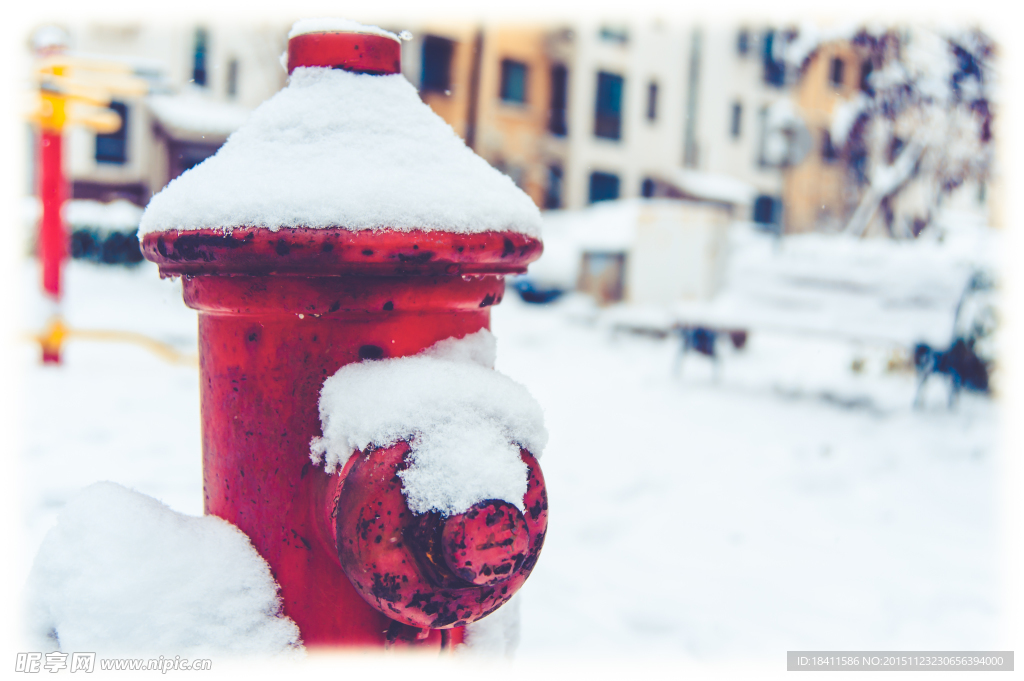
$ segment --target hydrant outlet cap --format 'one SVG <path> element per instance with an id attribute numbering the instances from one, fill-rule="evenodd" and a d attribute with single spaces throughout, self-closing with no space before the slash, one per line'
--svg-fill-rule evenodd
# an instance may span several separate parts
<path id="1" fill-rule="evenodd" d="M 287 61 L 289 76 L 297 67 L 323 67 L 341 69 L 352 72 L 380 75 L 401 73 L 401 44 L 398 36 L 373 26 L 367 26 L 350 21 L 337 19 L 313 19 L 297 22 L 289 34 Z"/>
<path id="2" fill-rule="evenodd" d="M 461 578 L 473 584 L 482 586 L 505 580 L 517 572 L 523 563 L 530 541 L 530 535 L 523 516 L 514 505 L 500 500 L 488 500 L 477 504 L 464 514 L 453 516 L 447 520 L 442 533 L 442 551 L 448 567 Z"/>

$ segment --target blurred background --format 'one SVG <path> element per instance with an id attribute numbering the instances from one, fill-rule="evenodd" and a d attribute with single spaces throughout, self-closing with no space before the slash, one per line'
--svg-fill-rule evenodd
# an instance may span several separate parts
<path id="1" fill-rule="evenodd" d="M 545 408 L 552 440 L 544 458 L 552 509 L 545 553 L 520 597 L 519 655 L 668 654 L 708 661 L 779 657 L 787 650 L 986 650 L 1002 642 L 997 454 L 1000 438 L 999 255 L 1006 243 L 1000 144 L 1000 47 L 974 24 L 850 23 L 580 19 L 545 23 L 377 20 L 369 14 L 349 17 L 413 35 L 403 43 L 403 72 L 429 106 L 477 153 L 512 179 L 543 210 L 545 253 L 527 274 L 508 280 L 509 294 L 493 314 L 500 369 L 527 386 Z M 67 328 L 61 366 L 41 366 L 39 344 L 26 340 L 18 349 L 26 374 L 23 508 L 31 555 L 68 497 L 95 480 L 114 479 L 191 514 L 203 513 L 195 313 L 184 306 L 177 281 L 162 281 L 138 251 L 137 223 L 149 199 L 177 176 L 211 156 L 256 106 L 287 84 L 281 59 L 290 22 L 222 23 L 198 20 L 191 23 L 80 21 L 37 25 L 23 40 L 28 62 L 58 51 L 110 65 L 146 84 L 139 92 L 103 103 L 121 120 L 115 130 L 69 124 L 62 157 L 70 191 L 63 215 L 71 238 L 62 312 Z M 26 331 L 40 335 L 52 311 L 38 285 L 38 130 L 27 121 L 19 237 Z M 25 94 L 39 85 L 25 73 Z"/>

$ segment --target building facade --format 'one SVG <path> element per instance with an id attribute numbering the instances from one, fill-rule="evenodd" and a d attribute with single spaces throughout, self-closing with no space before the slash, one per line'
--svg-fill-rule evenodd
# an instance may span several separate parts
<path id="1" fill-rule="evenodd" d="M 777 224 L 783 214 L 782 170 L 765 155 L 770 107 L 790 95 L 784 69 L 773 55 L 783 35 L 769 27 L 747 26 L 704 28 L 653 21 L 617 24 L 580 20 L 562 24 L 528 25 L 444 22 L 386 28 L 412 30 L 415 37 L 403 44 L 403 72 L 425 100 L 480 155 L 508 175 L 543 209 L 579 208 L 602 200 L 662 195 L 701 199 L 688 189 L 666 193 L 657 187 L 681 185 L 679 171 L 730 179 L 751 188 L 751 198 L 739 202 L 733 217 Z M 143 206 L 166 182 L 214 152 L 250 110 L 285 85 L 286 76 L 279 59 L 286 46 L 287 26 L 154 26 L 85 24 L 67 27 L 72 50 L 128 60 L 153 83 L 152 97 L 114 104 L 128 121 L 123 130 L 110 137 L 76 129 L 69 133 L 69 173 L 76 198 L 127 198 Z"/>
<path id="2" fill-rule="evenodd" d="M 110 105 L 122 118 L 121 130 L 101 135 L 81 127 L 69 126 L 66 132 L 65 171 L 71 186 L 71 198 L 107 201 L 126 198 L 141 207 L 172 178 L 213 154 L 252 109 L 283 86 L 286 75 L 279 61 L 287 31 L 278 26 L 197 25 L 172 27 L 143 24 L 80 23 L 63 26 L 70 52 L 128 64 L 135 74 L 149 81 L 149 95 L 114 101 Z"/>

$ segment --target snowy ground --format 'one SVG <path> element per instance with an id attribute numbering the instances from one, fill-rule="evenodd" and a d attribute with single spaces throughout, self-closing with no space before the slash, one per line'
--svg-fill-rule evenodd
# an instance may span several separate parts
<path id="1" fill-rule="evenodd" d="M 912 411 L 913 375 L 882 370 L 888 347 L 839 336 L 790 333 L 784 328 L 755 329 L 743 353 L 726 353 L 717 379 L 705 357 L 688 356 L 680 378 L 672 376 L 675 342 L 611 332 L 623 310 L 597 311 L 575 296 L 549 307 L 527 306 L 510 294 L 492 315 L 500 370 L 528 386 L 545 411 L 551 441 L 542 459 L 551 505 L 549 536 L 537 569 L 521 593 L 522 635 L 519 656 L 671 654 L 707 661 L 781 657 L 786 650 L 985 650 L 996 644 L 998 622 L 996 456 L 999 402 L 967 394 L 955 412 L 946 411 L 943 386 L 936 380 L 924 410 Z M 140 347 L 85 341 L 70 342 L 62 368 L 38 366 L 37 349 L 27 342 L 18 349 L 25 368 L 23 494 L 28 555 L 33 555 L 62 505 L 78 490 L 97 480 L 115 480 L 190 514 L 202 513 L 198 382 L 195 368 L 169 365 Z M 194 352 L 196 316 L 181 303 L 179 284 L 160 280 L 150 264 L 131 270 L 75 263 L 68 270 L 66 312 L 71 326 L 139 331 Z M 35 267 L 25 264 L 28 327 L 43 322 L 34 297 Z M 866 370 L 855 375 L 849 368 L 856 357 L 867 358 Z"/>

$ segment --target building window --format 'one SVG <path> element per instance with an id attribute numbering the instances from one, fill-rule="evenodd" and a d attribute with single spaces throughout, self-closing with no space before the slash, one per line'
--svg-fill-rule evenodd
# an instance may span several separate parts
<path id="1" fill-rule="evenodd" d="M 655 196 L 656 182 L 651 178 L 645 178 L 642 183 L 641 188 L 641 196 L 645 198 L 652 198 Z"/>
<path id="2" fill-rule="evenodd" d="M 230 99 L 236 99 L 238 92 L 238 81 L 239 61 L 236 59 L 231 59 L 228 64 L 227 73 L 226 95 Z"/>
<path id="3" fill-rule="evenodd" d="M 621 76 L 605 72 L 598 72 L 597 77 L 597 90 L 595 108 L 595 137 L 617 140 L 621 138 L 621 108 L 624 80 Z"/>
<path id="4" fill-rule="evenodd" d="M 560 165 L 552 165 L 548 167 L 548 180 L 544 203 L 544 209 L 557 209 L 562 207 L 563 179 L 563 171 Z"/>
<path id="5" fill-rule="evenodd" d="M 891 138 L 887 151 L 887 160 L 889 164 L 893 164 L 900 155 L 906 144 L 903 139 L 895 136 Z"/>
<path id="6" fill-rule="evenodd" d="M 653 81 L 648 84 L 647 101 L 647 119 L 654 122 L 657 118 L 658 92 L 658 84 Z"/>
<path id="7" fill-rule="evenodd" d="M 833 163 L 838 159 L 839 155 L 838 151 L 833 144 L 829 130 L 822 130 L 821 135 L 821 155 L 824 162 L 829 163 Z"/>
<path id="8" fill-rule="evenodd" d="M 776 60 L 774 53 L 774 45 L 777 34 L 773 31 L 769 30 L 763 34 L 762 44 L 763 79 L 766 84 L 774 85 L 778 87 L 783 85 L 785 80 L 785 64 L 780 60 Z"/>
<path id="9" fill-rule="evenodd" d="M 742 131 L 742 104 L 739 102 L 734 102 L 731 109 L 730 130 L 730 134 L 733 139 L 739 139 Z"/>
<path id="10" fill-rule="evenodd" d="M 591 173 L 589 181 L 589 194 L 588 199 L 589 203 L 595 203 L 601 201 L 618 199 L 619 195 L 619 191 L 620 181 L 618 176 L 614 174 L 595 171 Z"/>
<path id="11" fill-rule="evenodd" d="M 737 35 L 737 53 L 741 56 L 745 56 L 749 53 L 750 47 L 750 35 L 748 29 L 741 29 Z"/>
<path id="12" fill-rule="evenodd" d="M 527 67 L 524 63 L 504 58 L 501 63 L 501 73 L 500 96 L 501 100 L 509 103 L 522 104 L 526 103 Z"/>
<path id="13" fill-rule="evenodd" d="M 194 35 L 194 48 L 193 59 L 192 80 L 196 85 L 205 86 L 207 82 L 207 74 L 206 63 L 208 36 L 207 31 L 203 28 L 197 28 Z"/>
<path id="14" fill-rule="evenodd" d="M 450 70 L 453 51 L 453 42 L 436 36 L 426 35 L 423 41 L 422 49 L 420 91 L 430 91 L 447 93 L 450 89 Z"/>
<path id="15" fill-rule="evenodd" d="M 860 81 L 859 85 L 861 90 L 870 96 L 874 96 L 874 90 L 871 86 L 870 81 L 870 77 L 873 71 L 873 65 L 870 59 L 863 61 L 861 68 Z"/>
<path id="16" fill-rule="evenodd" d="M 753 216 L 754 222 L 763 225 L 773 225 L 778 223 L 781 212 L 781 201 L 771 196 L 765 195 L 760 195 L 755 198 Z"/>
<path id="17" fill-rule="evenodd" d="M 127 162 L 128 108 L 123 102 L 112 101 L 108 107 L 118 113 L 121 119 L 121 127 L 115 132 L 96 135 L 95 160 L 100 163 L 123 164 Z"/>
<path id="18" fill-rule="evenodd" d="M 839 150 L 837 150 L 836 145 L 831 142 L 831 133 L 826 130 L 821 130 L 821 160 L 827 163 L 835 163 L 839 158 Z"/>
<path id="19" fill-rule="evenodd" d="M 548 128 L 551 133 L 557 136 L 565 136 L 567 132 L 567 102 L 568 68 L 563 65 L 554 65 L 551 69 L 551 88 L 549 122 Z"/>
<path id="20" fill-rule="evenodd" d="M 829 77 L 832 85 L 838 87 L 842 86 L 844 79 L 844 72 L 845 62 L 840 58 L 837 57 L 832 59 L 830 67 Z"/>
<path id="21" fill-rule="evenodd" d="M 617 26 L 610 26 L 606 25 L 601 27 L 599 31 L 599 37 L 602 41 L 625 45 L 628 41 L 628 32 L 625 27 Z"/>

